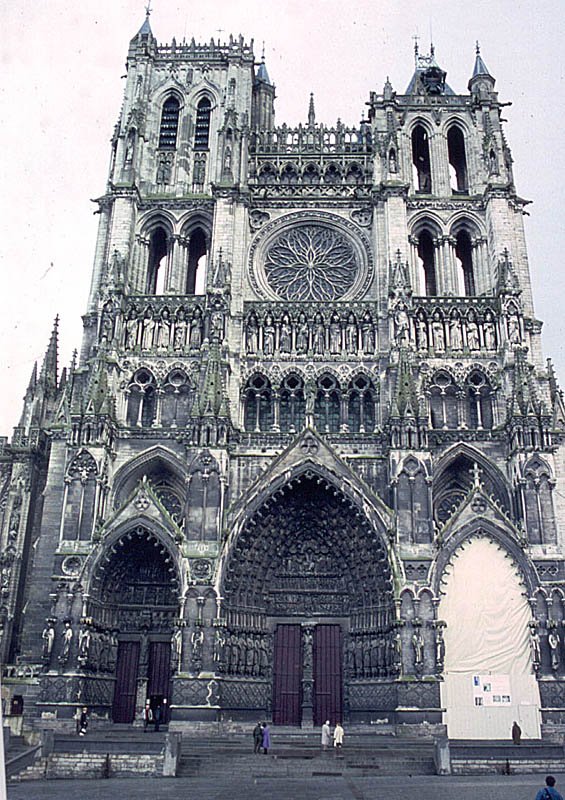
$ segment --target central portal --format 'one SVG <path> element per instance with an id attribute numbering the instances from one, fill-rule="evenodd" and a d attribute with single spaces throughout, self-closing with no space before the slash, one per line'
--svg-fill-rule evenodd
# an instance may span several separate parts
<path id="1" fill-rule="evenodd" d="M 375 695 L 370 684 L 393 679 L 396 674 L 394 654 L 396 632 L 391 573 L 383 538 L 357 506 L 338 487 L 312 472 L 294 478 L 265 502 L 244 525 L 225 564 L 223 588 L 227 650 L 222 669 L 226 677 L 226 695 L 237 701 L 228 707 L 231 715 L 255 716 L 256 700 L 262 697 L 267 714 L 272 709 L 272 722 L 279 725 L 322 725 L 327 719 L 333 724 L 349 719 L 350 708 L 345 705 L 346 690 L 359 683 L 353 694 L 363 702 Z M 250 698 L 247 707 L 243 707 L 244 697 Z"/>

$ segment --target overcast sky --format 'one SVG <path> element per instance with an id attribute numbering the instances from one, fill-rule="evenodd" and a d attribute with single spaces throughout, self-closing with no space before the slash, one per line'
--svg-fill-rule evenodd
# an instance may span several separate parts
<path id="1" fill-rule="evenodd" d="M 537 316 L 544 321 L 544 352 L 554 360 L 560 379 L 565 383 L 565 283 L 563 261 L 565 246 L 563 167 L 565 14 L 563 0 L 516 1 L 494 0 L 378 0 L 240 0 L 152 0 L 151 28 L 160 43 L 194 37 L 198 43 L 239 34 L 255 39 L 255 53 L 259 59 L 264 40 L 268 71 L 277 88 L 276 123 L 306 121 L 310 90 L 315 94 L 317 121 L 357 124 L 371 89 L 380 92 L 388 74 L 396 91 L 404 92 L 413 71 L 413 34 L 420 34 L 420 52 L 427 52 L 431 30 L 437 57 L 453 90 L 464 93 L 473 67 L 475 40 L 480 40 L 482 56 L 496 80 L 501 100 L 513 102 L 505 111 L 507 137 L 513 153 L 518 194 L 532 201 L 526 228 Z M 81 315 L 85 310 L 98 221 L 90 199 L 104 194 L 110 151 L 109 141 L 120 110 L 128 42 L 144 22 L 143 0 L 14 0 L 2 3 L 0 126 L 2 203 L 0 245 L 3 292 L 0 319 L 0 434 L 9 435 L 21 412 L 21 401 L 35 360 L 42 360 L 56 313 L 60 315 L 60 365 L 66 365 L 81 341 Z"/>

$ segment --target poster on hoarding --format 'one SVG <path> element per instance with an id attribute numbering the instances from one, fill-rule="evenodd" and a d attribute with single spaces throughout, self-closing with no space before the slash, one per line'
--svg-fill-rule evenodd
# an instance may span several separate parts
<path id="1" fill-rule="evenodd" d="M 511 703 L 510 680 L 509 675 L 472 675 L 473 689 L 473 697 L 474 705 L 478 707 L 508 707 Z"/>

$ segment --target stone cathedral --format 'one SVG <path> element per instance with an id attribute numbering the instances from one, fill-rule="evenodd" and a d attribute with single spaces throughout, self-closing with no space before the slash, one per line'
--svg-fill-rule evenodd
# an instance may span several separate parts
<path id="1" fill-rule="evenodd" d="M 565 724 L 565 449 L 565 407 L 550 364 L 541 357 L 541 323 L 535 318 L 523 226 L 525 201 L 517 193 L 494 80 L 478 49 L 466 92 L 452 90 L 433 52 L 415 55 L 415 68 L 404 92 L 397 92 L 387 77 L 383 91 L 369 90 L 365 117 L 356 127 L 318 122 L 312 95 L 301 125 L 275 124 L 275 89 L 265 64 L 241 36 L 227 41 L 157 43 L 148 18 L 129 45 L 124 101 L 111 140 L 111 161 L 105 193 L 98 198 L 99 228 L 81 350 L 66 369 L 59 370 L 57 321 L 42 365 L 32 373 L 18 427 L 0 442 L 0 634 L 5 714 L 23 717 L 24 725 L 68 725 L 78 703 L 101 721 L 139 724 L 146 700 L 179 729 L 190 722 L 270 719 L 274 725 L 366 724 L 428 726 L 458 738 L 507 738 L 514 718 L 530 738 Z"/>

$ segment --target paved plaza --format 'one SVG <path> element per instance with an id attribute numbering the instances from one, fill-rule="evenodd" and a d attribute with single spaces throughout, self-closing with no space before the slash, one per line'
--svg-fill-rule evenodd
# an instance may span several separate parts
<path id="1" fill-rule="evenodd" d="M 405 800 L 532 800 L 543 782 L 543 775 L 456 777 L 346 777 L 326 775 L 307 777 L 297 779 L 255 778 L 242 775 L 240 780 L 216 779 L 212 777 L 156 779 L 143 778 L 96 780 L 73 780 L 65 781 L 47 780 L 14 784 L 8 787 L 8 800 L 117 800 L 206 800 L 249 800 L 260 797 L 272 800 L 387 800 L 394 798 Z M 556 775 L 558 788 L 563 792 L 565 788 L 565 775 Z"/>

